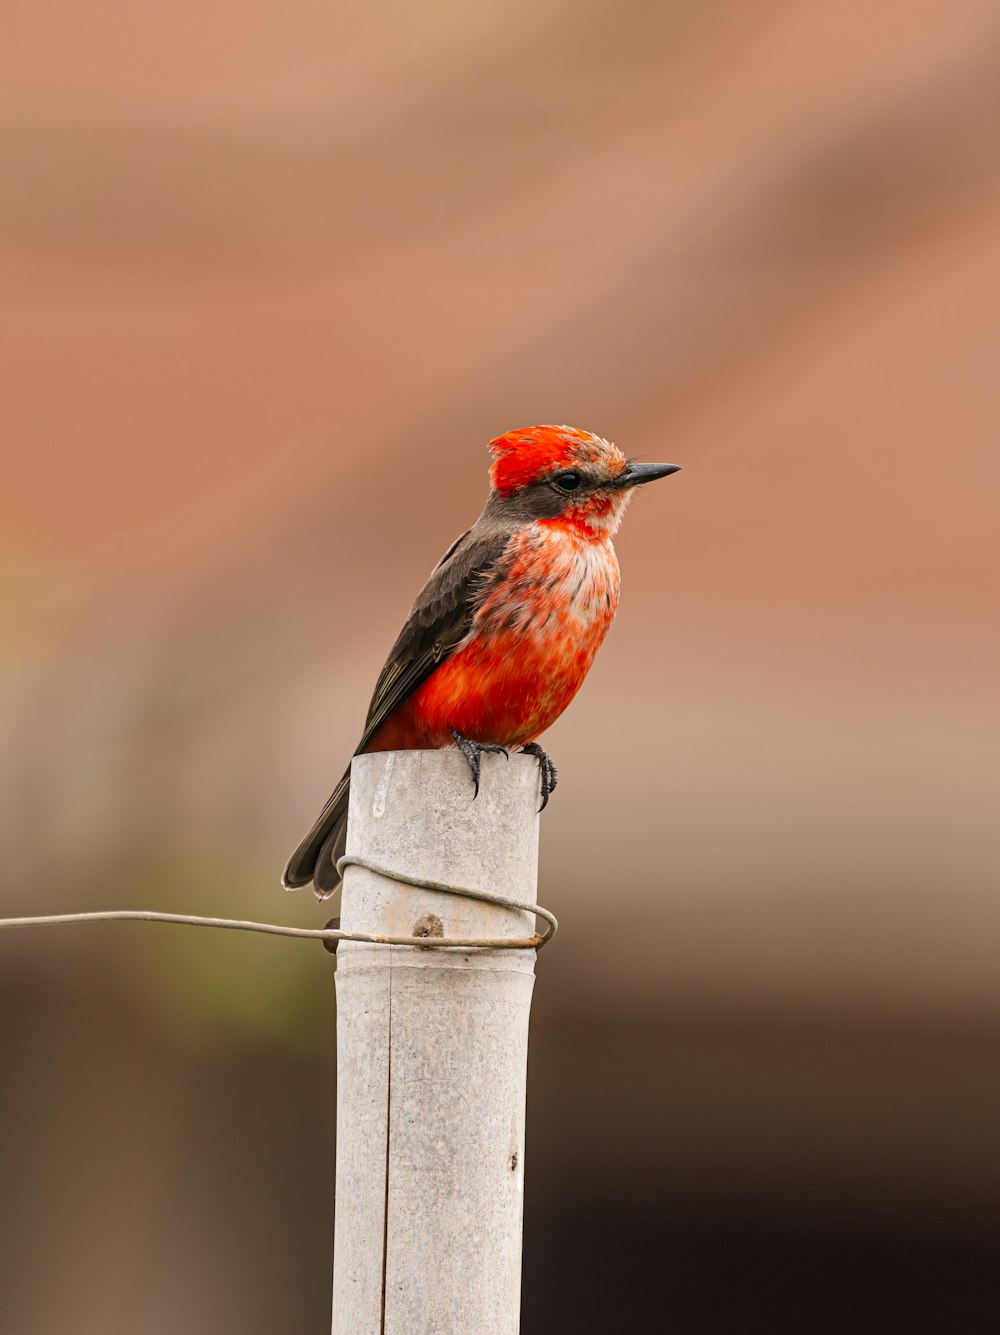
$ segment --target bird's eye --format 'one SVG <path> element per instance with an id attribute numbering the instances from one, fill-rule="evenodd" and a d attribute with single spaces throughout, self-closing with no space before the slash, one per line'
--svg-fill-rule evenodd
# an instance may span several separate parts
<path id="1" fill-rule="evenodd" d="M 576 491 L 582 485 L 583 479 L 577 472 L 571 471 L 564 471 L 554 475 L 552 479 L 553 484 L 561 491 L 568 493 Z"/>

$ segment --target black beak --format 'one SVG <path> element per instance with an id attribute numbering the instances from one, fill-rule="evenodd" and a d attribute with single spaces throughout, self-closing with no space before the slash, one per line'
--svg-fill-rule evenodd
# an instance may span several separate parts
<path id="1" fill-rule="evenodd" d="M 612 485 L 618 488 L 625 488 L 653 481 L 667 476 L 680 470 L 680 466 L 671 464 L 644 464 L 630 462 L 623 473 L 619 474 Z"/>

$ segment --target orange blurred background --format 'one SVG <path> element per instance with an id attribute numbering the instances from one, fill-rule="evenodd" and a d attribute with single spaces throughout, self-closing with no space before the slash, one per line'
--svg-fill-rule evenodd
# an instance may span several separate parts
<path id="1" fill-rule="evenodd" d="M 483 504 L 489 437 L 528 422 L 571 422 L 685 471 L 637 500 L 622 531 L 623 601 L 617 624 L 582 694 L 547 738 L 562 780 L 543 822 L 540 899 L 560 915 L 561 937 L 538 963 L 529 1084 L 524 1333 L 663 1329 L 691 1335 L 970 1330 L 1000 1327 L 1000 924 L 997 777 L 1000 340 L 1000 14 L 984 0 L 702 2 L 335 5 L 41 0 L 5 16 L 0 58 L 0 411 L 6 445 L 0 501 L 2 914 L 132 906 L 321 924 L 312 897 L 280 894 L 279 868 L 354 749 L 375 675 L 424 574 Z M 152 927 L 108 926 L 0 934 L 0 1293 L 8 1333 L 327 1330 L 333 1209 L 334 1003 L 330 962 L 317 945 Z"/>

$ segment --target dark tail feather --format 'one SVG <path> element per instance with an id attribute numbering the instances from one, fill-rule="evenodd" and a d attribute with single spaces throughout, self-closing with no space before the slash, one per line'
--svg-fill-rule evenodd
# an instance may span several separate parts
<path id="1" fill-rule="evenodd" d="M 334 894 L 340 885 L 342 877 L 337 870 L 337 863 L 346 850 L 347 824 L 347 813 L 345 808 L 344 814 L 331 831 L 320 851 L 317 861 L 314 876 L 314 891 L 318 899 L 323 900 Z"/>
<path id="2" fill-rule="evenodd" d="M 282 877 L 282 885 L 290 891 L 313 883 L 318 899 L 328 898 L 338 887 L 341 879 L 336 870 L 336 862 L 343 853 L 345 848 L 350 778 L 349 768 L 324 807 L 312 828 L 290 858 Z"/>

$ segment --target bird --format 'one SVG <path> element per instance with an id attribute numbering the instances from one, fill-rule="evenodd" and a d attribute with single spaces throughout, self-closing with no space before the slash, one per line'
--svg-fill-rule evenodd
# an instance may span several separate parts
<path id="1" fill-rule="evenodd" d="M 678 465 L 635 462 L 606 438 L 569 426 L 539 425 L 509 431 L 491 440 L 490 490 L 481 516 L 446 551 L 415 600 L 377 680 L 356 754 L 394 750 L 457 747 L 469 765 L 474 799 L 479 793 L 481 754 L 519 749 L 539 761 L 541 811 L 557 783 L 557 768 L 537 740 L 575 697 L 615 616 L 619 602 L 620 568 L 612 541 L 636 488 L 680 470 Z M 345 851 L 350 778 L 350 765 L 284 869 L 282 884 L 289 891 L 312 884 L 318 900 L 329 898 L 341 883 L 337 863 Z"/>

